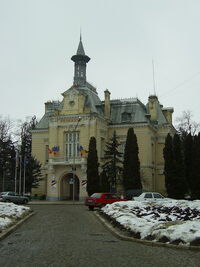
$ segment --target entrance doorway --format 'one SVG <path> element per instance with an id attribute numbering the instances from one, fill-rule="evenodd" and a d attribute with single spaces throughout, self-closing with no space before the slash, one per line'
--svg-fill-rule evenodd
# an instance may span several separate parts
<path id="1" fill-rule="evenodd" d="M 65 175 L 61 180 L 60 196 L 60 200 L 73 200 L 73 188 L 74 190 L 74 198 L 75 200 L 79 200 L 79 192 L 80 188 L 79 181 L 78 177 L 76 175 L 74 176 L 75 180 L 74 187 L 73 184 L 73 173 L 69 173 Z"/>

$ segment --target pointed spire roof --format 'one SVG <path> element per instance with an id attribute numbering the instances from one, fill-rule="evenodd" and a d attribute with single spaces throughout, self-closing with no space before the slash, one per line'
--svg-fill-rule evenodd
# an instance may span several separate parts
<path id="1" fill-rule="evenodd" d="M 80 61 L 80 60 L 85 62 L 86 64 L 90 59 L 85 53 L 84 48 L 82 42 L 82 37 L 80 33 L 80 39 L 76 55 L 72 56 L 71 59 L 72 61 L 76 62 Z"/>
<path id="2" fill-rule="evenodd" d="M 82 37 L 80 33 L 80 40 L 77 51 L 77 55 L 85 55 L 84 47 L 83 46 L 82 41 Z"/>

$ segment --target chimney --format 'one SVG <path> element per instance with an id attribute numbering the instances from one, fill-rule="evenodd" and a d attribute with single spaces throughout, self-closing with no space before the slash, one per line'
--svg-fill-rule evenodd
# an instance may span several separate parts
<path id="1" fill-rule="evenodd" d="M 52 107 L 53 105 L 51 101 L 49 101 L 45 103 L 45 113 L 51 112 L 52 111 Z"/>
<path id="2" fill-rule="evenodd" d="M 157 121 L 158 117 L 157 110 L 157 105 L 159 104 L 158 99 L 156 95 L 150 95 L 148 99 L 148 109 L 149 109 L 148 111 L 150 115 L 150 120 L 153 121 Z"/>
<path id="3" fill-rule="evenodd" d="M 162 108 L 162 111 L 165 118 L 168 123 L 172 124 L 172 115 L 174 111 L 175 110 L 171 107 L 165 107 L 167 108 Z"/>

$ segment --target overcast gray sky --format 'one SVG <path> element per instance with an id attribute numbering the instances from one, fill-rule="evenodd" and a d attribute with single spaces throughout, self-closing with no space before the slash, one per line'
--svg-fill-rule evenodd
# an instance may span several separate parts
<path id="1" fill-rule="evenodd" d="M 200 0 L 61 0 L 0 0 L 0 95 L 1 99 L 0 114 L 4 116 L 9 115 L 11 119 L 23 119 L 27 116 L 35 115 L 40 119 L 44 113 L 44 103 L 49 100 L 62 100 L 61 94 L 71 86 L 73 81 L 73 63 L 70 59 L 76 52 L 78 46 L 81 27 L 83 44 L 86 53 L 91 59 L 87 66 L 87 80 L 97 87 L 99 97 L 103 100 L 103 93 L 106 88 L 111 92 L 111 99 L 137 97 L 146 105 L 149 95 L 154 93 L 153 83 L 152 58 L 154 62 L 156 93 L 162 105 L 175 108 L 174 118 L 181 115 L 183 110 L 191 110 L 195 121 L 200 122 L 200 26 Z"/>

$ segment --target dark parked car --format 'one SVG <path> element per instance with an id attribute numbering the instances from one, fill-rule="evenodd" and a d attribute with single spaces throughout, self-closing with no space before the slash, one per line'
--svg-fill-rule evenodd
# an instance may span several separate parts
<path id="1" fill-rule="evenodd" d="M 11 202 L 17 204 L 27 204 L 29 202 L 29 198 L 25 196 L 17 194 L 18 193 L 12 192 L 1 192 L 0 195 L 0 201 L 5 202 Z"/>

